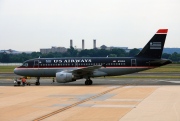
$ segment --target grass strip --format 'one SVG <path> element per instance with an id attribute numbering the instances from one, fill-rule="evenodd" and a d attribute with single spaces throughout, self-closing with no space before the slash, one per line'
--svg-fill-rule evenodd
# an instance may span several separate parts
<path id="1" fill-rule="evenodd" d="M 0 73 L 13 73 L 14 68 L 18 67 L 16 66 L 0 66 Z"/>

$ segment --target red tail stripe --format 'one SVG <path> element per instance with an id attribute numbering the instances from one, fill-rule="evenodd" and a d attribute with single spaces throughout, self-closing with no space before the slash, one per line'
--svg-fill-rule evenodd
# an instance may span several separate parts
<path id="1" fill-rule="evenodd" d="M 160 29 L 156 32 L 159 33 L 167 33 L 168 31 L 168 29 Z"/>

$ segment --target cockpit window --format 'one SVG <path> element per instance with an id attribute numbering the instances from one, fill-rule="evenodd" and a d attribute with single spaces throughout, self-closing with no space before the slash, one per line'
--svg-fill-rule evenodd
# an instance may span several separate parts
<path id="1" fill-rule="evenodd" d="M 23 63 L 25 64 L 21 65 L 27 67 L 28 65 L 28 63 Z"/>

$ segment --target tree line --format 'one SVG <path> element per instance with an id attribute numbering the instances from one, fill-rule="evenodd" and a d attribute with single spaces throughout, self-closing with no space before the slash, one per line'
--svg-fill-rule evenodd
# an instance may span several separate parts
<path id="1" fill-rule="evenodd" d="M 0 53 L 0 62 L 5 63 L 21 63 L 29 59 L 38 58 L 52 58 L 69 57 L 108 57 L 130 57 L 137 55 L 140 51 L 140 50 L 135 48 L 127 52 L 125 50 L 121 49 L 114 49 L 110 50 L 102 49 L 91 49 L 87 50 L 87 49 L 79 51 L 71 47 L 71 48 L 66 51 L 68 52 L 63 53 L 59 53 L 57 52 L 53 53 L 43 54 L 39 52 L 33 52 L 30 54 L 23 53 L 21 54 L 14 54 Z M 162 58 L 169 59 L 170 59 L 174 62 L 180 62 L 180 53 L 175 52 L 172 54 L 163 53 Z"/>

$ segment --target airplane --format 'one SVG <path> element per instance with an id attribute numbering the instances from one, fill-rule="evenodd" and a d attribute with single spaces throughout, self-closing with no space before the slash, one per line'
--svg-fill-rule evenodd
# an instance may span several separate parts
<path id="1" fill-rule="evenodd" d="M 156 33 L 144 47 L 136 56 L 132 57 L 75 57 L 53 58 L 39 58 L 31 59 L 26 61 L 20 66 L 14 69 L 14 73 L 25 77 L 37 77 L 36 83 L 34 84 L 39 85 L 40 85 L 40 77 L 56 77 L 56 81 L 59 83 L 64 83 L 76 81 L 76 80 L 84 78 L 86 79 L 85 84 L 86 85 L 92 85 L 93 81 L 90 79 L 94 77 L 109 76 L 113 76 L 129 74 L 154 68 L 162 66 L 168 64 L 172 63 L 172 61 L 168 59 L 163 59 L 161 58 L 163 50 L 168 29 L 159 29 Z"/>

